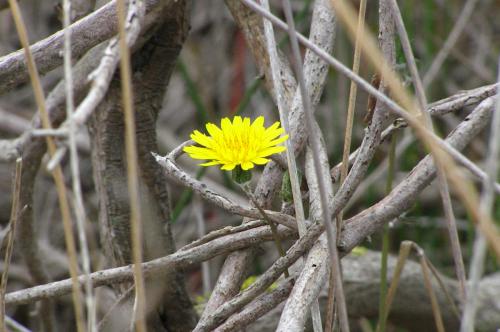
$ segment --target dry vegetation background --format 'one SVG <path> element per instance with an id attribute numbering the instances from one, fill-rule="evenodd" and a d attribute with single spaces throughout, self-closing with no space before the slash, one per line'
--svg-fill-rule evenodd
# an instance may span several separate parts
<path id="1" fill-rule="evenodd" d="M 126 27 L 131 53 L 138 168 L 137 196 L 127 194 L 131 162 L 124 121 L 126 98 L 122 92 L 117 39 L 104 51 L 117 32 L 115 1 L 72 0 L 72 22 L 84 17 L 72 34 L 74 94 L 77 111 L 88 111 L 72 129 L 66 121 L 62 34 L 63 4 L 59 1 L 23 0 L 19 2 L 31 45 L 42 40 L 42 47 L 33 50 L 53 128 L 63 124 L 65 131 L 43 131 L 19 36 L 7 1 L 0 0 L 0 247 L 2 279 L 2 324 L 12 331 L 136 330 L 163 331 L 229 331 L 320 330 L 321 320 L 311 324 L 309 316 L 321 317 L 327 330 L 346 331 L 348 323 L 351 331 L 459 331 L 473 331 L 466 327 L 468 310 L 476 307 L 476 331 L 494 331 L 500 328 L 499 226 L 500 214 L 498 159 L 493 142 L 500 142 L 500 129 L 493 119 L 500 44 L 499 1 L 443 0 L 398 1 L 419 74 L 414 76 L 393 20 L 391 0 L 367 1 L 365 25 L 377 33 L 384 56 L 411 93 L 415 92 L 431 116 L 435 131 L 472 162 L 469 166 L 443 159 L 440 181 L 421 135 L 379 101 L 370 120 L 365 119 L 373 99 L 360 87 L 355 100 L 351 149 L 362 151 L 350 159 L 351 171 L 345 186 L 339 186 L 351 81 L 301 45 L 307 86 L 318 129 L 309 138 L 294 65 L 298 63 L 286 32 L 275 27 L 274 35 L 280 51 L 275 63 L 283 79 L 274 80 L 261 16 L 237 0 L 171 1 L 144 0 L 145 13 L 141 14 L 142 1 L 130 1 L 133 14 Z M 175 155 L 158 164 L 150 152 L 166 155 L 188 139 L 191 132 L 224 117 L 265 115 L 266 126 L 280 119 L 277 103 L 281 97 L 289 118 L 298 166 L 304 175 L 300 190 L 310 228 L 302 240 L 298 241 L 294 204 L 283 202 L 280 193 L 285 157 L 253 172 L 254 197 L 276 223 L 288 254 L 280 259 L 269 228 L 241 190 L 232 183 L 229 173 L 213 168 L 203 169 L 187 157 Z M 290 1 L 297 30 L 351 69 L 355 50 L 342 16 L 334 13 L 329 0 Z M 338 263 L 329 259 L 328 240 L 323 233 L 319 186 L 326 184 L 332 225 L 342 210 L 345 222 L 336 247 L 342 263 L 342 286 L 329 293 L 329 284 L 339 285 Z M 141 219 L 143 261 L 153 261 L 145 267 L 145 302 L 133 291 L 140 286 L 138 273 L 130 268 L 113 269 L 136 261 L 132 220 Z M 393 280 L 399 281 L 386 326 L 380 325 L 386 306 L 381 298 Z M 378 69 L 368 60 L 376 55 L 362 53 L 358 74 L 369 83 Z M 320 151 L 322 179 L 318 184 L 312 164 L 313 148 L 322 134 Z M 92 285 L 81 278 L 82 287 L 71 288 L 70 276 L 87 272 L 92 271 Z M 285 21 L 285 1 L 271 1 L 271 12 Z M 46 137 L 54 137 L 60 168 L 54 165 L 53 151 L 46 153 Z M 387 283 L 381 275 L 383 243 L 389 251 Z M 412 251 L 400 277 L 393 278 L 405 256 Z M 18 187 L 14 186 L 17 157 L 22 165 Z M 131 218 L 130 199 L 142 207 Z M 413 87 L 422 78 L 425 98 Z M 71 233 L 76 257 L 66 250 Z M 67 202 L 70 215 L 61 214 L 61 199 Z M 464 296 L 464 277 L 474 286 Z M 91 78 L 109 80 L 101 89 Z M 62 225 L 65 216 L 71 224 L 71 232 Z M 341 1 L 359 8 L 361 1 Z M 382 83 L 380 92 L 393 91 Z M 289 265 L 290 277 L 281 275 Z"/>

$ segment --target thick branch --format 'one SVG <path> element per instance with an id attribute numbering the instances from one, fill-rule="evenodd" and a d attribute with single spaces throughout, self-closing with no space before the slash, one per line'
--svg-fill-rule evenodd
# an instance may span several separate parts
<path id="1" fill-rule="evenodd" d="M 117 22 L 115 1 L 112 1 L 89 15 L 74 23 L 70 27 L 73 41 L 72 46 L 72 54 L 75 59 L 78 59 L 90 49 L 115 35 L 117 31 Z M 42 75 L 62 65 L 63 59 L 59 53 L 63 47 L 63 32 L 62 30 L 32 45 L 31 50 L 39 72 Z M 20 84 L 27 82 L 29 78 L 26 67 L 23 50 L 19 50 L 0 58 L 0 94 L 10 90 Z M 146 0 L 146 14 L 158 18 L 162 8 L 169 3 L 166 1 Z"/>

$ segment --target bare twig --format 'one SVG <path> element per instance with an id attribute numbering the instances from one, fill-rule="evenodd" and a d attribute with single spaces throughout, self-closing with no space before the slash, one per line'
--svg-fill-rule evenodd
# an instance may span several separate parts
<path id="1" fill-rule="evenodd" d="M 219 229 L 213 231 L 188 244 L 178 250 L 186 250 L 209 242 L 214 239 L 224 236 L 234 234 L 254 228 L 266 225 L 266 222 L 261 220 L 253 220 L 235 227 L 229 226 Z"/>
<path id="2" fill-rule="evenodd" d="M 260 317 L 268 312 L 286 299 L 289 295 L 294 285 L 294 280 L 291 278 L 285 280 L 278 285 L 275 289 L 268 293 L 260 296 L 253 301 L 242 310 L 241 311 L 230 316 L 222 325 L 214 330 L 218 332 L 229 332 L 238 330 L 253 322 Z"/>
<path id="3" fill-rule="evenodd" d="M 91 87 L 87 95 L 75 110 L 71 119 L 66 119 L 66 122 L 60 126 L 60 130 L 65 130 L 69 125 L 69 121 L 73 121 L 73 126 L 79 126 L 83 125 L 104 97 L 120 60 L 120 48 L 121 43 L 119 38 L 115 37 L 110 41 L 98 66 L 89 76 L 91 83 Z M 126 34 L 126 45 L 129 47 L 133 46 L 139 36 L 145 13 L 145 5 L 140 1 L 138 6 L 134 0 L 128 10 L 124 30 Z M 59 163 L 62 158 L 60 158 L 55 162 L 50 163 L 53 167 Z M 117 0 L 118 8 L 121 0 Z M 59 151 L 61 151 L 65 148 L 60 148 Z"/>
<path id="4" fill-rule="evenodd" d="M 460 92 L 457 94 L 435 102 L 429 105 L 425 111 L 428 112 L 433 116 L 439 116 L 444 115 L 450 112 L 461 110 L 462 108 L 476 105 L 485 99 L 495 94 L 498 84 L 493 84 L 466 91 Z M 398 122 L 387 127 L 382 133 L 382 142 L 395 131 L 407 125 L 404 121 L 398 121 Z M 343 163 L 340 163 L 331 169 L 331 173 L 333 182 L 338 182 L 340 178 L 340 171 Z M 483 181 L 486 176 L 484 172 L 476 166 L 474 165 L 476 171 L 472 173 Z M 350 154 L 349 159 L 349 166 L 353 163 L 360 150 L 359 148 Z M 496 192 L 500 194 L 500 184 L 496 181 L 493 185 Z"/>
<path id="5" fill-rule="evenodd" d="M 281 122 L 286 132 L 291 132 L 289 122 L 289 114 L 285 113 L 287 108 L 281 76 L 279 69 L 279 61 L 275 37 L 272 23 L 264 19 L 264 29 L 267 47 L 269 55 L 273 84 L 275 89 L 278 109 Z M 285 142 L 287 148 L 286 155 L 289 175 L 299 235 L 300 238 L 305 234 L 306 230 L 304 210 L 302 202 L 302 198 L 297 168 L 293 146 L 293 136 Z M 314 332 L 322 332 L 321 319 L 318 302 L 316 301 L 311 310 Z M 263 7 L 270 11 L 268 0 L 261 0 Z M 322 1 L 315 1 L 318 4 Z M 319 5 L 314 8 L 319 7 Z"/>
<path id="6" fill-rule="evenodd" d="M 267 226 L 263 226 L 228 236 L 221 237 L 209 242 L 187 250 L 180 250 L 170 255 L 146 262 L 141 265 L 145 276 L 160 274 L 164 271 L 168 272 L 172 270 L 186 268 L 195 265 L 219 255 L 223 255 L 233 251 L 256 245 L 265 241 L 273 241 L 272 234 Z M 7 305 L 30 303 L 44 299 L 51 298 L 64 295 L 71 292 L 71 279 L 58 281 L 6 294 L 5 301 Z M 93 287 L 97 287 L 131 281 L 133 278 L 133 265 L 119 267 L 95 272 L 90 275 Z M 286 227 L 278 226 L 278 231 L 283 238 L 289 237 L 297 234 Z M 79 283 L 83 284 L 85 280 L 85 276 L 79 276 Z"/>
<path id="7" fill-rule="evenodd" d="M 271 267 L 254 282 L 251 286 L 234 298 L 219 307 L 205 319 L 202 323 L 198 324 L 194 331 L 199 332 L 206 331 L 210 331 L 218 326 L 232 314 L 237 311 L 250 302 L 264 291 L 292 264 L 299 258 L 306 253 L 309 248 L 313 245 L 317 238 L 322 233 L 323 229 L 320 225 L 313 225 L 308 230 L 305 235 L 298 240 L 288 251 L 285 257 L 281 257 L 275 261 Z"/>
<path id="8" fill-rule="evenodd" d="M 280 331 L 292 331 L 300 329 L 306 323 L 307 313 L 305 309 L 312 305 L 316 299 L 332 266 L 328 247 L 328 243 L 326 235 L 322 235 L 308 254 L 307 259 L 291 294 L 283 310 L 277 330 Z M 318 198 L 319 194 L 319 186 L 314 169 L 314 163 L 312 156 L 311 149 L 308 147 L 306 151 L 306 161 L 305 165 L 306 177 L 310 193 L 310 219 L 318 224 L 321 223 L 323 216 L 320 202 Z M 328 174 L 328 160 L 324 143 L 322 141 L 321 150 L 321 165 L 322 175 L 326 178 L 325 174 Z M 328 200 L 331 205 L 333 194 L 333 189 L 331 183 L 327 182 L 329 184 L 327 188 Z M 320 132 L 319 128 L 315 122 L 315 131 Z M 337 287 L 337 280 L 335 280 L 335 287 Z"/>
<path id="9" fill-rule="evenodd" d="M 429 184 L 436 173 L 431 158 L 427 156 L 412 172 L 409 178 L 393 189 L 389 196 L 371 208 L 346 221 L 346 225 L 340 242 L 344 254 L 363 241 L 365 237 L 379 229 L 382 224 L 393 219 L 413 204 L 419 192 Z M 267 227 L 260 227 L 231 235 L 219 238 L 188 250 L 181 250 L 171 255 L 143 264 L 146 274 L 154 274 L 165 270 L 181 268 L 193 265 L 219 254 L 223 254 L 265 241 L 272 241 L 271 232 Z M 460 150 L 489 123 L 491 112 L 491 105 L 486 100 L 475 109 L 467 119 L 447 138 L 448 142 Z M 15 304 L 28 303 L 69 293 L 71 289 L 71 280 L 65 280 L 6 294 L 6 304 Z M 132 266 L 128 266 L 92 273 L 93 286 L 98 287 L 102 285 L 132 280 Z M 281 234 L 293 234 L 288 228 L 279 227 Z M 81 276 L 79 281 L 83 283 L 85 277 Z"/>
<path id="10" fill-rule="evenodd" d="M 6 315 L 5 323 L 6 321 L 6 326 L 10 328 L 13 332 L 30 332 L 32 331 L 28 329 L 13 319 L 7 316 Z"/>
<path id="11" fill-rule="evenodd" d="M 257 208 L 245 208 L 233 202 L 227 198 L 207 187 L 207 185 L 191 177 L 177 166 L 170 156 L 162 157 L 153 153 L 153 155 L 158 163 L 164 168 L 166 173 L 170 176 L 172 176 L 180 183 L 190 188 L 197 193 L 203 198 L 222 208 L 231 213 L 255 219 L 261 219 L 261 214 Z M 297 229 L 295 218 L 291 216 L 274 211 L 264 210 L 267 216 L 274 222 L 282 224 L 293 229 Z"/>
<path id="12" fill-rule="evenodd" d="M 271 220 L 259 203 L 253 194 L 250 187 L 248 183 L 246 183 L 241 186 L 246 195 L 258 210 L 262 217 L 267 223 L 269 225 L 273 235 L 275 244 L 277 249 L 280 256 L 281 257 L 285 256 L 285 251 L 278 233 L 276 224 Z M 285 269 L 284 274 L 285 278 L 289 277 L 288 269 Z"/>

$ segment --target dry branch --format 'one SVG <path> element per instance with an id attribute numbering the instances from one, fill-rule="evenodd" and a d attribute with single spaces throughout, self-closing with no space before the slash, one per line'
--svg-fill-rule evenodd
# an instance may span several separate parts
<path id="1" fill-rule="evenodd" d="M 180 250 L 170 255 L 153 260 L 142 264 L 145 276 L 160 275 L 176 270 L 183 269 L 195 265 L 219 255 L 222 255 L 267 241 L 273 241 L 272 234 L 268 227 L 264 226 L 238 233 L 233 235 L 221 237 L 209 242 L 187 250 Z M 9 293 L 5 297 L 6 305 L 16 305 L 23 304 L 64 295 L 71 292 L 71 279 L 66 279 L 47 284 Z M 105 285 L 111 285 L 131 281 L 133 277 L 132 265 L 124 266 L 96 272 L 91 274 L 92 284 L 95 288 Z M 281 238 L 288 238 L 295 235 L 295 232 L 283 226 L 277 226 Z M 82 285 L 86 276 L 79 276 L 79 280 Z"/>
<path id="2" fill-rule="evenodd" d="M 114 36 L 117 32 L 116 4 L 114 0 L 89 15 L 74 23 L 70 27 L 72 35 L 74 39 L 72 50 L 72 57 L 78 59 L 90 49 L 104 41 Z M 61 49 L 63 48 L 64 34 L 62 30 L 34 44 L 30 48 L 32 51 L 35 62 L 39 71 L 42 75 L 62 65 L 63 59 L 60 54 Z M 10 90 L 20 84 L 27 82 L 29 78 L 22 49 L 0 58 L 0 94 Z M 162 8 L 169 3 L 165 1 L 151 0 L 145 1 L 146 13 L 153 20 L 158 18 Z"/>

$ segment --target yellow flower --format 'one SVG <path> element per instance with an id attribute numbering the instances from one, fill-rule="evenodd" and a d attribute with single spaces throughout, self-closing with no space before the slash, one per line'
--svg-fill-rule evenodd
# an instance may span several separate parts
<path id="1" fill-rule="evenodd" d="M 264 117 L 260 116 L 251 123 L 249 118 L 245 117 L 235 116 L 232 122 L 229 118 L 222 118 L 220 128 L 210 122 L 205 125 L 210 136 L 206 135 L 197 130 L 192 133 L 190 137 L 201 146 L 188 146 L 183 149 L 191 158 L 196 159 L 207 160 L 209 161 L 200 165 L 207 166 L 222 165 L 221 170 L 233 170 L 236 166 L 240 165 L 242 170 L 248 170 L 254 167 L 254 164 L 259 165 L 264 165 L 270 160 L 265 157 L 287 150 L 284 146 L 277 146 L 281 143 L 288 139 L 288 135 L 279 136 L 284 133 L 284 129 L 280 127 L 280 123 L 276 122 L 268 128 L 264 128 Z"/>

